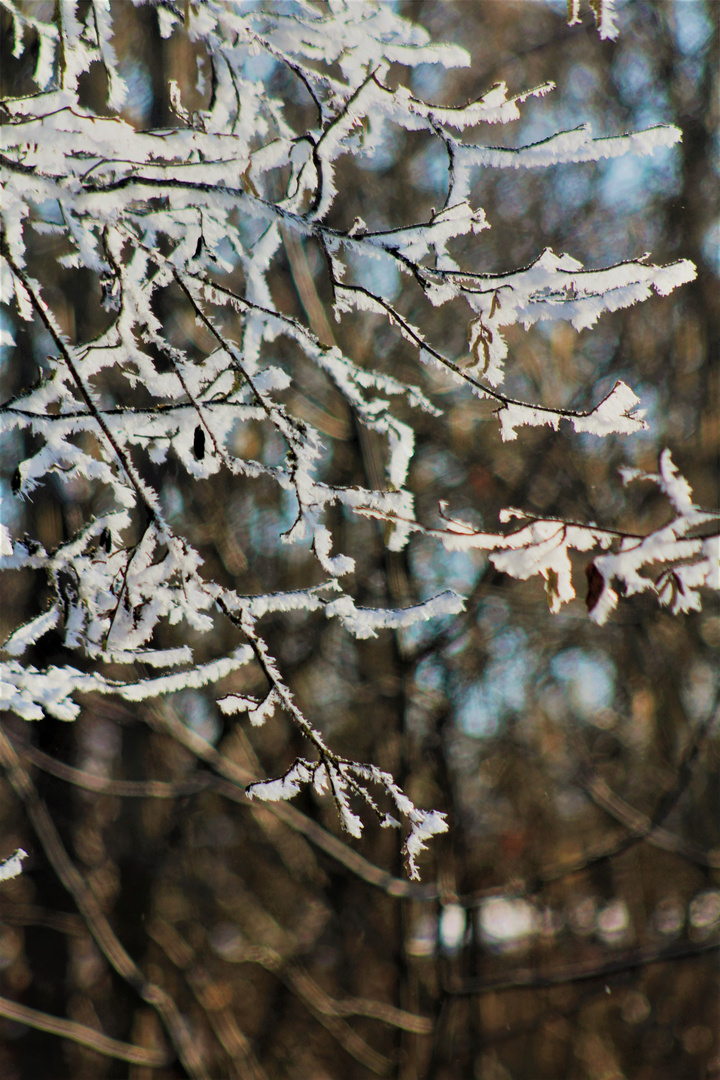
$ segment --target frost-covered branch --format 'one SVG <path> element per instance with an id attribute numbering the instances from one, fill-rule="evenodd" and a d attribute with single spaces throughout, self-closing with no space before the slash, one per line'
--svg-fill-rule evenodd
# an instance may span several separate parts
<path id="1" fill-rule="evenodd" d="M 176 82 L 167 89 L 176 126 L 142 132 L 123 111 L 129 89 L 118 65 L 110 4 L 63 3 L 55 20 L 0 0 L 12 20 L 16 58 L 37 46 L 34 95 L 3 100 L 0 289 L 15 301 L 1 341 L 11 346 L 22 323 L 48 353 L 37 382 L 0 405 L 0 430 L 21 436 L 25 448 L 12 482 L 15 498 L 30 501 L 50 482 L 87 484 L 98 497 L 89 520 L 49 551 L 39 540 L 0 529 L 3 569 L 45 574 L 50 603 L 9 634 L 3 671 L 5 703 L 24 719 L 77 717 L 80 695 L 97 692 L 139 702 L 190 687 L 212 687 L 221 710 L 259 725 L 277 711 L 297 726 L 316 758 L 298 760 L 282 778 L 253 786 L 256 798 L 288 798 L 306 783 L 333 797 L 345 829 L 357 836 L 361 823 L 350 802 L 366 802 L 385 824 L 399 824 L 372 794 L 377 789 L 410 830 L 404 849 L 411 876 L 426 838 L 445 829 L 444 815 L 417 809 L 385 771 L 338 756 L 292 695 L 260 624 L 269 612 L 321 612 L 359 640 L 458 612 L 464 600 L 450 591 L 402 608 L 363 608 L 354 596 L 352 550 L 336 550 L 331 509 L 392 522 L 386 545 L 400 552 L 419 529 L 408 478 L 415 447 L 414 412 L 439 416 L 443 410 L 427 391 L 335 346 L 329 347 L 273 299 L 273 265 L 287 236 L 322 250 L 336 316 L 380 314 L 411 347 L 422 383 L 425 365 L 437 366 L 476 397 L 494 401 L 503 440 L 516 439 L 522 426 L 570 424 L 576 433 L 629 434 L 646 427 L 638 396 L 622 381 L 589 411 L 518 400 L 503 391 L 507 327 L 561 319 L 580 331 L 604 314 L 673 290 L 695 276 L 691 262 L 653 265 L 645 255 L 596 270 L 546 248 L 528 266 L 490 274 L 482 261 L 486 213 L 470 202 L 478 169 L 533 168 L 653 152 L 680 139 L 672 126 L 596 139 L 587 124 L 526 146 L 494 147 L 468 133 L 519 119 L 524 103 L 553 91 L 551 82 L 512 94 L 503 82 L 458 107 L 439 106 L 390 83 L 390 65 L 466 67 L 465 49 L 431 42 L 427 33 L 381 3 L 262 5 L 205 0 L 202 5 L 152 4 L 161 37 L 186 36 L 213 74 L 203 108 L 190 111 Z M 590 586 L 603 579 L 591 613 L 600 621 L 618 599 L 611 582 L 623 581 L 627 592 L 651 589 L 677 612 L 697 606 L 699 585 L 712 583 L 710 543 L 689 531 L 713 516 L 684 503 L 676 521 L 651 537 L 629 539 L 591 526 L 529 520 L 517 531 L 491 537 L 453 522 L 434 532 L 446 547 L 481 547 L 514 576 L 544 575 L 554 609 L 573 594 L 567 551 L 600 547 Z M 290 504 L 295 517 L 278 542 L 303 546 L 317 561 L 303 588 L 250 595 L 214 580 L 179 522 L 163 510 L 163 469 L 173 458 L 194 482 L 225 474 L 242 490 L 261 478 Z M 426 220 L 372 230 L 359 218 L 343 229 L 335 218 L 343 159 L 372 155 L 392 125 L 434 140 L 448 156 L 445 203 Z M 300 414 L 292 394 L 302 376 L 296 356 L 340 396 L 352 417 L 386 443 L 385 475 L 364 487 L 330 480 L 320 432 Z M 383 290 L 383 269 L 403 275 L 427 314 L 449 303 L 468 332 L 470 357 L 447 355 Z M 54 265 L 90 274 L 102 299 L 96 335 L 80 338 L 54 303 Z M 250 67 L 257 55 L 296 83 L 307 108 L 276 94 Z M 79 662 L 40 667 L 25 658 L 52 631 Z M 227 693 L 214 685 L 244 667 L 267 682 L 263 698 Z M 80 80 L 95 62 L 106 71 L 109 92 L 101 110 L 89 107 Z M 200 347 L 171 332 L 160 312 L 166 297 L 203 336 Z M 279 453 L 242 452 L 234 436 L 245 425 L 255 425 Z M 235 646 L 210 660 L 218 619 L 231 627 Z M 107 664 L 154 668 L 153 677 L 110 677 Z M 360 284 L 352 275 L 363 258 L 381 272 Z M 611 36 L 612 4 L 601 9 L 601 33 Z M 666 457 L 659 482 L 670 495 L 672 465 Z M 39 237 L 54 254 L 43 266 L 37 256 Z M 641 572 L 657 563 L 655 579 Z"/>
<path id="2" fill-rule="evenodd" d="M 555 612 L 577 595 L 572 579 L 571 553 L 603 552 L 586 564 L 588 610 L 592 619 L 602 625 L 618 603 L 619 595 L 629 596 L 648 591 L 675 614 L 701 609 L 701 588 L 720 590 L 720 511 L 703 509 L 692 502 L 692 490 L 673 464 L 669 450 L 661 453 L 659 474 L 651 474 L 635 469 L 622 469 L 623 482 L 642 480 L 654 483 L 668 499 L 675 516 L 666 524 L 644 535 L 556 518 L 539 518 L 520 509 L 508 508 L 501 513 L 501 523 L 519 522 L 519 526 L 502 533 L 488 533 L 447 514 L 446 502 L 440 508 L 445 528 L 428 528 L 416 522 L 403 522 L 406 528 L 439 541 L 447 551 L 485 551 L 497 569 L 521 581 L 540 575 L 544 580 L 551 610 Z"/>

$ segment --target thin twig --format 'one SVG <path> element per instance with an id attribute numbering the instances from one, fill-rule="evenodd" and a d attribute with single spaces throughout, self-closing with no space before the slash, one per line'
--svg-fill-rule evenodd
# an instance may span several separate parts
<path id="1" fill-rule="evenodd" d="M 33 307 L 64 361 L 82 398 L 112 450 L 151 521 L 158 521 L 157 509 L 148 498 L 145 486 L 128 456 L 116 440 L 85 384 L 67 346 L 41 298 L 36 292 L 27 276 L 13 258 L 4 230 L 0 230 L 0 251 L 14 274 L 27 292 Z"/>
<path id="2" fill-rule="evenodd" d="M 509 989 L 534 989 L 598 979 L 606 979 L 610 976 L 650 965 L 703 956 L 720 948 L 720 942 L 714 941 L 695 945 L 685 944 L 662 948 L 650 947 L 626 953 L 616 959 L 605 964 L 569 965 L 545 972 L 529 969 L 520 969 L 508 975 L 468 980 L 456 985 L 450 984 L 444 988 L 446 993 L 452 996 L 477 995 Z"/>
<path id="3" fill-rule="evenodd" d="M 582 786 L 584 793 L 598 806 L 628 829 L 633 840 L 643 839 L 657 847 L 672 853 L 677 854 L 699 865 L 714 868 L 720 868 L 720 855 L 714 851 L 707 852 L 697 845 L 653 824 L 652 819 L 631 806 L 621 798 L 599 777 L 591 777 Z"/>
<path id="4" fill-rule="evenodd" d="M 271 813 L 291 828 L 304 836 L 317 847 L 358 877 L 391 896 L 426 901 L 436 900 L 439 894 L 436 885 L 421 885 L 396 877 L 370 862 L 344 842 L 286 802 L 264 802 L 258 810 L 262 809 Z M 214 789 L 232 800 L 244 804 L 248 802 L 243 789 L 250 783 L 257 782 L 257 777 L 228 758 L 181 721 L 167 701 L 151 707 L 150 714 L 159 728 L 168 732 L 193 755 L 206 763 L 224 779 L 225 783 L 217 783 Z"/>
<path id="5" fill-rule="evenodd" d="M 171 1059 L 165 1051 L 148 1049 L 117 1040 L 77 1022 L 61 1018 L 0 997 L 0 1016 L 40 1031 L 50 1033 L 84 1046 L 100 1054 L 136 1065 L 152 1068 L 161 1068 L 171 1063 Z"/>
<path id="6" fill-rule="evenodd" d="M 214 778 L 210 773 L 196 772 L 184 780 L 171 782 L 154 780 L 146 781 L 126 781 L 97 776 L 61 762 L 33 746 L 25 745 L 15 747 L 22 756 L 47 773 L 83 789 L 98 794 L 128 798 L 145 798 L 174 799 L 196 794 L 212 786 Z"/>

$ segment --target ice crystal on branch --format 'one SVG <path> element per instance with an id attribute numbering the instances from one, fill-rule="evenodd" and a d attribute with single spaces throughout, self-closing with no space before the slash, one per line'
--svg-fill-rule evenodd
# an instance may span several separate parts
<path id="1" fill-rule="evenodd" d="M 609 553 L 596 556 L 586 567 L 589 588 L 587 603 L 591 618 L 602 625 L 620 599 L 611 583 L 620 582 L 625 597 L 647 591 L 675 614 L 701 609 L 700 587 L 720 590 L 720 511 L 703 509 L 692 502 L 692 491 L 673 463 L 668 449 L 660 455 L 660 474 L 649 474 L 637 469 L 622 469 L 623 481 L 643 480 L 655 483 L 667 498 L 676 516 L 669 523 L 643 536 L 556 518 L 543 519 L 511 507 L 501 513 L 501 523 L 512 526 L 505 533 L 489 533 L 448 515 L 446 502 L 439 507 L 446 526 L 430 529 L 414 522 L 409 529 L 440 541 L 447 551 L 485 550 L 497 569 L 522 581 L 538 575 L 544 579 L 550 607 L 553 612 L 577 596 L 572 579 L 571 552 L 586 553 L 596 548 Z"/>
<path id="2" fill-rule="evenodd" d="M 637 395 L 622 382 L 588 412 L 553 408 L 549 402 L 519 401 L 503 393 L 507 327 L 563 319 L 577 330 L 655 293 L 665 295 L 694 276 L 692 263 L 655 266 L 644 257 L 590 270 L 570 255 L 545 250 L 528 266 L 493 274 L 482 270 L 483 209 L 471 204 L 473 178 L 481 168 L 533 168 L 651 152 L 681 137 L 671 126 L 596 140 L 586 124 L 525 147 L 490 148 L 465 133 L 516 120 L 526 100 L 551 92 L 549 83 L 513 95 L 502 82 L 474 101 L 449 108 L 422 100 L 391 77 L 390 65 L 464 67 L 470 56 L 457 46 L 439 44 L 384 3 L 332 1 L 328 4 L 154 3 L 160 36 L 187 36 L 211 76 L 204 107 L 191 112 L 176 82 L 167 91 L 176 126 L 140 131 L 122 111 L 129 90 L 117 63 L 111 7 L 105 0 L 59 4 L 57 22 L 33 16 L 33 7 L 0 0 L 12 20 L 15 57 L 36 46 L 35 95 L 3 100 L 1 267 L 3 298 L 49 354 L 38 383 L 1 405 L 2 429 L 22 434 L 26 451 L 12 482 L 16 499 L 34 499 L 48 483 L 91 485 L 100 511 L 51 551 L 32 538 L 0 533 L 4 569 L 44 571 L 52 594 L 48 608 L 15 629 L 5 643 L 4 703 L 25 719 L 77 716 L 77 694 L 102 693 L 140 702 L 188 687 L 212 686 L 243 667 L 259 671 L 267 682 L 264 698 L 217 691 L 219 709 L 259 725 L 278 712 L 298 726 L 317 758 L 297 761 L 282 778 L 253 785 L 255 798 L 289 798 L 306 783 L 331 794 L 346 830 L 356 837 L 362 825 L 350 801 L 367 802 L 387 826 L 399 822 L 375 803 L 368 784 L 376 786 L 410 829 L 404 849 L 411 875 L 427 838 L 446 829 L 444 815 L 417 809 L 385 771 L 338 757 L 295 701 L 261 630 L 266 613 L 323 611 L 359 639 L 460 611 L 464 599 L 450 592 L 396 609 L 361 608 L 343 582 L 354 570 L 352 551 L 338 550 L 328 514 L 332 506 L 394 524 L 385 534 L 390 549 L 401 550 L 418 529 L 407 475 L 414 449 L 414 427 L 396 413 L 398 400 L 437 417 L 441 408 L 420 389 L 355 360 L 274 303 L 273 263 L 285 245 L 314 243 L 324 257 L 337 317 L 378 313 L 411 345 L 420 364 L 438 365 L 470 393 L 495 403 L 503 439 L 515 439 L 523 426 L 571 424 L 576 432 L 629 434 L 645 426 Z M 693 506 L 667 456 L 658 481 L 678 509 L 678 519 L 652 537 L 621 539 L 618 552 L 609 552 L 616 534 L 591 526 L 533 520 L 507 535 L 477 533 L 453 522 L 435 533 L 447 547 L 480 546 L 510 575 L 543 575 L 553 610 L 573 595 L 568 550 L 605 549 L 593 564 L 602 586 L 590 613 L 604 619 L 617 598 L 610 582 L 622 580 L 628 593 L 651 588 L 677 612 L 698 606 L 700 585 L 713 583 L 711 542 L 688 532 L 711 517 Z M 172 458 L 196 482 L 227 472 L 241 489 L 257 479 L 277 487 L 294 511 L 282 541 L 312 549 L 321 574 L 296 591 L 246 596 L 212 578 L 198 551 L 163 502 L 159 469 Z M 332 224 L 341 159 L 374 152 L 390 123 L 436 140 L 448 162 L 446 202 L 428 218 L 393 229 L 371 229 L 359 218 L 345 231 Z M 386 442 L 384 474 L 365 487 L 328 482 L 321 433 L 297 407 L 298 357 L 339 394 L 355 422 Z M 406 277 L 429 310 L 454 301 L 464 306 L 472 363 L 446 353 L 377 288 L 358 283 L 348 271 L 360 257 Z M 84 339 L 57 306 L 52 281 L 35 254 L 39 237 L 51 237 L 58 265 L 93 276 L 106 318 L 102 332 Z M 53 632 L 79 661 L 41 667 L 23 658 Z M 99 111 L 87 106 L 80 80 L 97 63 L 107 76 L 107 101 Z M 275 457 L 243 450 L 234 433 L 255 424 L 280 451 Z M 275 69 L 298 83 L 310 104 L 304 114 L 272 89 Z M 217 619 L 228 621 L 241 640 L 230 653 L 208 660 Z M 159 313 L 170 295 L 191 335 L 172 332 Z M 612 4 L 594 5 L 604 36 L 613 36 Z M 478 257 L 461 267 L 452 254 L 460 237 Z M 180 644 L 162 644 L 168 626 L 186 637 Z M 107 665 L 140 666 L 124 681 Z M 651 562 L 660 576 L 642 575 Z"/>
<path id="3" fill-rule="evenodd" d="M 0 882 L 17 877 L 22 871 L 22 861 L 27 857 L 27 853 L 20 847 L 12 856 L 0 863 Z"/>

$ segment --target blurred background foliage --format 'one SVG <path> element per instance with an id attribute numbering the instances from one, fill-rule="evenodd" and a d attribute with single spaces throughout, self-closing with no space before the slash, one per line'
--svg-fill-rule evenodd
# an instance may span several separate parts
<path id="1" fill-rule="evenodd" d="M 187 1016 L 204 1076 L 301 1080 L 384 1075 L 410 1080 L 695 1080 L 720 1074 L 716 943 L 720 919 L 720 747 L 713 724 L 718 702 L 719 608 L 677 619 L 644 598 L 627 599 L 604 628 L 590 623 L 581 598 L 552 616 L 541 586 L 500 575 L 480 553 L 447 553 L 418 536 L 403 555 L 387 553 L 379 525 L 335 512 L 338 547 L 356 557 L 355 595 L 365 605 L 411 602 L 449 586 L 470 596 L 464 615 L 360 642 L 321 616 L 296 613 L 268 617 L 262 625 L 294 693 L 336 749 L 391 770 L 416 802 L 448 811 L 452 827 L 423 861 L 423 885 L 403 883 L 398 837 L 371 822 L 352 850 L 341 837 L 333 809 L 306 791 L 294 800 L 295 818 L 249 802 L 169 733 L 173 723 L 203 734 L 245 776 L 275 775 L 303 750 L 297 733 L 280 718 L 253 732 L 220 716 L 211 697 L 190 689 L 171 698 L 161 722 L 151 709 L 89 699 L 76 723 L 2 721 L 67 847 L 128 952 Z M 692 258 L 698 279 L 675 293 L 608 316 L 580 335 L 562 323 L 510 329 L 507 389 L 525 399 L 585 409 L 622 377 L 640 395 L 651 427 L 642 436 L 595 438 L 526 427 L 514 443 L 502 444 L 492 411 L 436 370 L 420 370 L 408 344 L 376 316 L 331 318 L 329 285 L 319 251 L 288 241 L 272 281 L 274 301 L 353 357 L 423 386 L 444 411 L 442 419 L 407 413 L 418 433 L 411 478 L 419 520 L 434 524 L 440 498 L 457 514 L 492 529 L 504 505 L 644 532 L 665 520 L 667 507 L 646 484 L 622 488 L 616 470 L 629 463 L 653 472 L 666 445 L 703 506 L 717 504 L 718 421 L 718 6 L 711 0 L 639 0 L 619 6 L 620 38 L 601 42 L 591 20 L 567 28 L 564 2 L 408 0 L 396 10 L 472 52 L 472 67 L 449 74 L 429 65 L 412 73 L 413 92 L 444 105 L 469 100 L 503 79 L 515 93 L 552 78 L 558 90 L 526 105 L 520 122 L 481 133 L 484 141 L 516 145 L 587 120 L 603 136 L 671 122 L 683 131 L 683 143 L 654 155 L 521 173 L 487 169 L 471 193 L 492 228 L 455 246 L 459 263 L 489 272 L 528 264 L 546 245 L 598 267 L 650 251 L 655 262 Z M 6 997 L 148 1049 L 164 1045 L 156 1013 L 111 971 L 34 838 L 23 808 L 4 779 L 0 784 L 2 856 L 22 845 L 32 854 L 21 877 L 0 887 L 0 977 Z M 270 483 L 223 475 L 196 483 L 169 460 L 160 476 L 165 513 L 205 558 L 204 572 L 248 594 L 293 588 L 312 579 L 313 556 L 278 542 L 293 510 Z M 445 199 L 446 163 L 436 146 L 397 128 L 372 156 L 343 159 L 333 223 L 347 227 L 359 215 L 372 228 L 420 222 Z M 175 125 L 166 84 L 175 78 L 187 109 L 201 108 L 197 48 L 179 33 L 163 41 L 153 9 L 115 2 L 116 51 L 130 93 L 123 116 L 139 128 Z M 9 1019 L 1 1020 L 0 1073 L 9 1080 L 180 1077 L 182 1066 L 130 1064 Z M 358 424 L 337 392 L 288 351 L 273 360 L 293 368 L 293 406 L 325 435 L 327 477 L 351 485 L 380 474 L 382 446 Z M 11 495 L 10 477 L 27 450 L 17 434 L 4 439 L 2 505 L 8 523 L 52 548 L 98 510 L 90 486 L 49 486 L 22 504 Z M 33 236 L 30 264 L 67 335 L 85 340 L 104 326 L 100 286 L 90 273 L 59 268 L 57 238 Z M 452 356 L 467 352 L 467 316 L 449 304 L 427 316 L 411 283 L 383 281 L 403 310 Z M 3 399 L 33 382 L 51 346 L 44 335 L 19 326 L 20 348 L 2 354 Z M 28 574 L 2 580 L 2 635 L 43 604 L 42 584 Z M 169 289 L 161 316 L 169 339 L 201 358 L 213 345 Z M 14 60 L 10 21 L 2 23 L 2 95 L 35 93 L 31 59 Z M 308 96 L 286 70 L 258 56 L 255 75 L 310 119 Z M 235 432 L 236 449 L 270 462 L 283 452 L 260 428 L 246 423 Z M 88 105 L 103 113 L 106 76 L 94 67 L 82 84 Z M 51 664 L 64 647 L 46 636 L 38 663 Z M 227 690 L 254 692 L 244 668 Z M 34 2 L 34 15 L 50 19 L 54 4 Z M 378 271 L 357 264 L 357 281 Z"/>

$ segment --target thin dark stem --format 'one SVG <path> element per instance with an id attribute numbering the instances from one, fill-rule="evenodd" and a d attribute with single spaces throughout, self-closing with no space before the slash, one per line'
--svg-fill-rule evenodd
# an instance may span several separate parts
<path id="1" fill-rule="evenodd" d="M 27 276 L 14 260 L 3 228 L 0 232 L 0 251 L 15 275 L 27 292 L 33 307 L 62 357 L 84 402 L 108 443 L 151 521 L 160 524 L 156 510 L 148 499 L 144 485 L 124 450 L 120 446 L 110 430 L 101 412 L 95 404 L 73 360 L 69 349 L 49 316 L 44 304 L 33 288 Z"/>
<path id="2" fill-rule="evenodd" d="M 606 979 L 613 975 L 650 965 L 659 964 L 700 957 L 720 949 L 720 942 L 712 941 L 707 943 L 674 945 L 664 948 L 651 947 L 627 953 L 605 964 L 569 965 L 545 972 L 540 972 L 534 969 L 521 969 L 506 975 L 470 980 L 458 985 L 449 984 L 445 988 L 445 993 L 452 997 L 484 994 L 514 989 L 536 989 L 587 981 Z"/>

